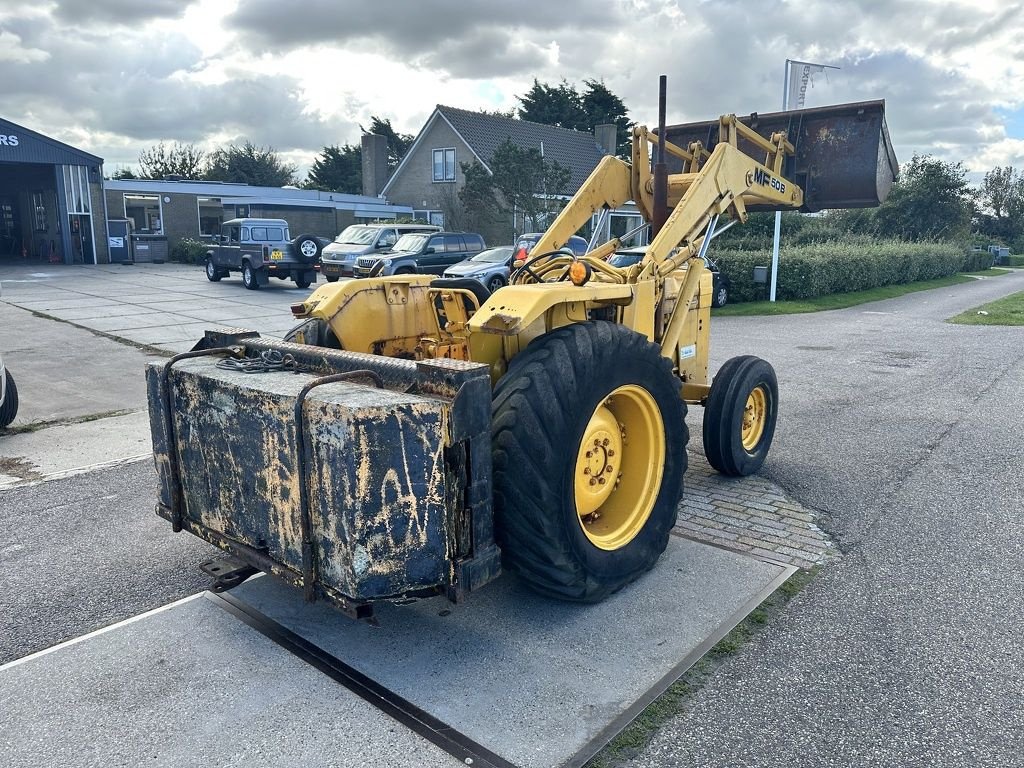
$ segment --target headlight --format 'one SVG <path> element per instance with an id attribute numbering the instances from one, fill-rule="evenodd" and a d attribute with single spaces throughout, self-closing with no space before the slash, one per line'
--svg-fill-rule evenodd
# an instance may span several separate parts
<path id="1" fill-rule="evenodd" d="M 390 267 L 392 263 L 392 259 L 384 259 L 383 262 L 384 267 Z"/>

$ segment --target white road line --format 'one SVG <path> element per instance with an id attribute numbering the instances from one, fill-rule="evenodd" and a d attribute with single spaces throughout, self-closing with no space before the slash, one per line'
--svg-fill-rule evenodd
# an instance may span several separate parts
<path id="1" fill-rule="evenodd" d="M 94 471 L 141 462 L 152 458 L 153 454 L 149 453 L 120 458 L 45 474 L 40 478 L 30 481 L 7 484 L 0 483 L 0 491 L 12 488 L 20 488 L 31 487 L 55 480 L 64 479 Z"/>
<path id="2" fill-rule="evenodd" d="M 188 596 L 165 605 L 109 625 L 72 639 L 60 643 L 51 647 L 33 653 L 0 666 L 0 673 L 6 670 L 28 662 L 41 657 L 77 644 L 89 639 L 106 633 L 184 604 L 203 596 L 205 591 Z"/>

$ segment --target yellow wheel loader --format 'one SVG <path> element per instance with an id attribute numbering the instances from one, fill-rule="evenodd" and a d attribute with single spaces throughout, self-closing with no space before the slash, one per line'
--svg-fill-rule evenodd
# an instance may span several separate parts
<path id="1" fill-rule="evenodd" d="M 755 473 L 764 461 L 775 431 L 779 400 L 776 376 L 768 362 L 752 356 L 732 358 L 708 381 L 711 279 L 703 258 L 713 238 L 752 211 L 876 206 L 887 194 L 897 171 L 881 101 L 665 127 L 663 82 L 658 132 L 634 128 L 631 162 L 606 156 L 509 279 L 493 295 L 477 282 L 408 275 L 324 284 L 291 311 L 301 321 L 282 343 L 239 329 L 212 329 L 193 351 L 148 368 L 151 419 L 159 479 L 158 515 L 226 550 L 234 560 L 210 568 L 225 586 L 261 569 L 303 588 L 307 600 L 326 599 L 354 617 L 369 616 L 374 602 L 443 594 L 456 602 L 508 569 L 545 595 L 573 601 L 599 601 L 650 569 L 664 550 L 676 518 L 687 462 L 687 405 L 705 407 L 703 442 L 709 463 L 728 476 Z M 640 263 L 621 269 L 606 262 L 621 244 L 614 238 L 577 257 L 562 246 L 597 215 L 633 201 L 651 227 L 652 241 Z"/>

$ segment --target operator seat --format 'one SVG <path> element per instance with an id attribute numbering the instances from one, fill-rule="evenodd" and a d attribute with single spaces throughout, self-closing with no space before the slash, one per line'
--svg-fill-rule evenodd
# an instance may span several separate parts
<path id="1" fill-rule="evenodd" d="M 483 306 L 492 293 L 478 280 L 471 278 L 438 278 L 431 281 L 430 288 L 449 289 L 458 289 L 467 290 L 473 294 L 477 300 L 478 306 Z M 466 308 L 467 314 L 471 316 L 477 310 L 468 302 L 466 302 Z"/>

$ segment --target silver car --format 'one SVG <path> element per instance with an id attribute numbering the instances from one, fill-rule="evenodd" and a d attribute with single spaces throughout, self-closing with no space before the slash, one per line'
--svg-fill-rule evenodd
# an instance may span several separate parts
<path id="1" fill-rule="evenodd" d="M 484 250 L 469 258 L 447 268 L 442 275 L 446 278 L 471 278 L 479 280 L 492 293 L 508 283 L 513 252 L 513 246 L 502 246 Z"/>

